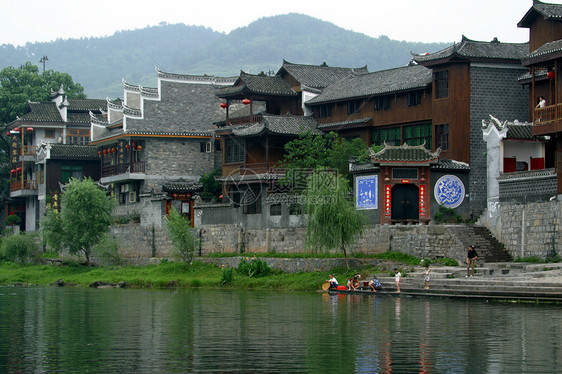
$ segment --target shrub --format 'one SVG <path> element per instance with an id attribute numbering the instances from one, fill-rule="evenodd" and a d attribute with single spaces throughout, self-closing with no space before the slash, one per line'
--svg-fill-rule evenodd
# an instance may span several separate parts
<path id="1" fill-rule="evenodd" d="M 223 267 L 221 275 L 221 282 L 223 285 L 232 284 L 232 283 L 234 279 L 234 268 L 229 267 L 225 268 Z"/>
<path id="2" fill-rule="evenodd" d="M 165 227 L 170 239 L 174 246 L 176 255 L 180 260 L 189 264 L 192 263 L 194 254 L 200 243 L 196 230 L 192 228 L 189 220 L 181 215 L 176 209 L 172 209 L 168 217 Z"/>
<path id="3" fill-rule="evenodd" d="M 29 261 L 38 256 L 39 252 L 37 241 L 37 235 L 33 234 L 22 233 L 20 234 L 12 235 L 4 237 L 0 248 L 0 259 L 6 261 L 24 263 Z"/>
<path id="4" fill-rule="evenodd" d="M 238 266 L 237 271 L 239 274 L 244 275 L 250 277 L 260 277 L 269 275 L 271 273 L 271 269 L 268 265 L 266 261 L 261 260 L 255 257 L 251 259 L 247 258 L 243 258 L 240 262 Z"/>
<path id="5" fill-rule="evenodd" d="M 122 258 L 119 252 L 120 244 L 118 240 L 106 234 L 102 238 L 99 242 L 95 244 L 92 248 L 93 253 L 98 257 L 100 263 L 110 265 L 122 265 Z"/>
<path id="6" fill-rule="evenodd" d="M 21 218 L 18 216 L 14 214 L 12 214 L 8 216 L 6 220 L 6 223 L 11 226 L 15 225 L 19 225 L 21 222 Z"/>

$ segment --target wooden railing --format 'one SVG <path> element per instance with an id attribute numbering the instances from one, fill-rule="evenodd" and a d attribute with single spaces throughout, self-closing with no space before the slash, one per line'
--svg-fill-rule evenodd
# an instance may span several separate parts
<path id="1" fill-rule="evenodd" d="M 33 156 L 36 155 L 37 151 L 37 146 L 33 145 L 24 145 L 23 148 L 23 155 L 29 155 Z"/>
<path id="2" fill-rule="evenodd" d="M 17 181 L 13 181 L 10 185 L 10 191 L 12 192 L 22 190 L 37 190 L 37 184 L 35 180 L 15 180 Z"/>
<path id="3" fill-rule="evenodd" d="M 557 122 L 562 121 L 562 104 L 555 104 L 557 105 L 552 105 L 534 109 L 534 125 L 544 125 L 551 124 Z"/>
<path id="4" fill-rule="evenodd" d="M 103 166 L 102 169 L 102 177 L 112 176 L 127 173 L 145 173 L 146 165 L 146 161 L 139 161 L 131 163 L 126 163 L 124 167 L 125 169 L 120 172 L 117 165 Z"/>
<path id="5" fill-rule="evenodd" d="M 234 118 L 228 118 L 228 125 L 229 125 L 252 124 L 261 122 L 264 116 L 260 115 L 252 115 L 254 116 L 249 116 Z"/>

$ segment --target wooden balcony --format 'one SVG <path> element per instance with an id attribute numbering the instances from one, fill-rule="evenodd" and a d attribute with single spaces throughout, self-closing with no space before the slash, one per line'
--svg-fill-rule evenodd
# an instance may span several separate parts
<path id="1" fill-rule="evenodd" d="M 36 156 L 37 152 L 37 146 L 33 145 L 26 145 L 24 146 L 23 147 L 23 151 L 22 155 L 29 156 Z"/>
<path id="2" fill-rule="evenodd" d="M 233 118 L 228 118 L 227 123 L 228 125 L 233 126 L 235 125 L 250 124 L 258 123 L 262 121 L 263 117 L 262 115 L 250 115 L 252 116 L 248 116 Z"/>
<path id="3" fill-rule="evenodd" d="M 138 173 L 145 173 L 146 165 L 146 161 L 136 161 L 138 162 L 126 163 L 123 171 L 120 171 L 117 165 L 103 166 L 102 169 L 102 178 L 112 176 L 123 174 Z"/>
<path id="4" fill-rule="evenodd" d="M 558 133 L 562 132 L 562 104 L 555 104 L 557 105 L 552 105 L 534 109 L 533 135 L 546 135 L 551 134 Z"/>
<path id="5" fill-rule="evenodd" d="M 37 189 L 37 182 L 34 180 L 15 180 L 17 181 L 12 181 L 10 184 L 10 192 L 14 192 L 24 190 L 29 190 L 36 191 Z"/>

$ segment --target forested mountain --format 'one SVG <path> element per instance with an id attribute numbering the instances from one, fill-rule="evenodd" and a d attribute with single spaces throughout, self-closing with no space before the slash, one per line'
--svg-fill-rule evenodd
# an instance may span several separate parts
<path id="1" fill-rule="evenodd" d="M 28 43 L 22 47 L 0 45 L 0 69 L 9 66 L 19 66 L 29 61 L 42 67 L 39 61 L 43 55 L 48 57 L 46 68 L 70 74 L 76 83 L 80 82 L 89 98 L 123 97 L 121 78 L 132 84 L 155 86 L 156 80 L 155 65 L 167 72 L 187 74 L 203 74 L 229 76 L 239 75 L 240 70 L 256 73 L 272 71 L 277 72 L 284 59 L 293 63 L 318 64 L 325 62 L 331 66 L 357 67 L 366 65 L 372 71 L 406 65 L 410 59 L 410 52 L 420 53 L 436 51 L 450 45 L 442 43 L 420 43 L 391 40 L 385 36 L 374 38 L 344 29 L 309 16 L 294 13 L 285 15 L 262 18 L 245 27 L 234 30 L 228 34 L 220 33 L 204 27 L 162 23 L 157 26 L 128 31 L 120 31 L 108 37 L 59 40 L 47 43 Z"/>

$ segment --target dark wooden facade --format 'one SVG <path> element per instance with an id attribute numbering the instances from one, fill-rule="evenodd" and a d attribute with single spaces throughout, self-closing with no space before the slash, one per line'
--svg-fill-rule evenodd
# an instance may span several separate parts
<path id="1" fill-rule="evenodd" d="M 562 53 L 560 49 L 562 42 L 562 5 L 556 4 L 549 4 L 534 0 L 533 5 L 518 24 L 519 27 L 528 28 L 530 37 L 529 46 L 529 55 L 522 60 L 522 64 L 529 68 L 530 78 L 521 83 L 529 83 L 530 95 L 529 107 L 533 124 L 533 135 L 549 135 L 551 140 L 547 144 L 547 157 L 545 161 L 546 166 L 554 166 L 557 174 L 557 193 L 562 195 Z M 546 99 L 546 107 L 536 108 L 540 95 Z"/>

